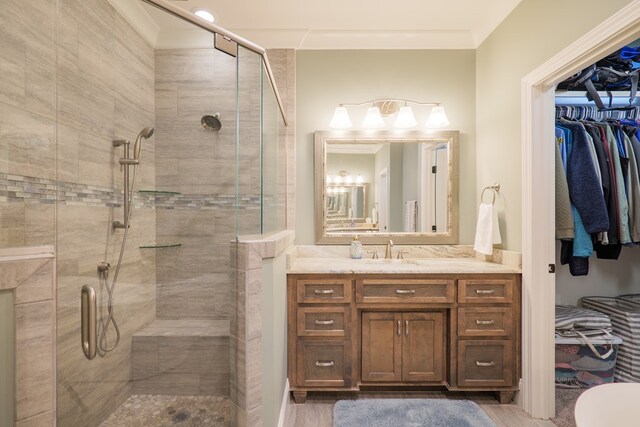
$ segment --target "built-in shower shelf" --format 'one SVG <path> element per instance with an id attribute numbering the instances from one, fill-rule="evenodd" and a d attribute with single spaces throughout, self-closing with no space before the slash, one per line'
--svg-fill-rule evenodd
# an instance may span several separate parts
<path id="1" fill-rule="evenodd" d="M 139 246 L 140 249 L 154 249 L 169 248 L 173 248 L 182 246 L 181 242 L 176 244 L 165 244 L 149 245 Z"/>
<path id="2" fill-rule="evenodd" d="M 148 194 L 159 195 L 179 195 L 183 193 L 171 191 L 150 190 L 139 190 L 138 193 Z"/>

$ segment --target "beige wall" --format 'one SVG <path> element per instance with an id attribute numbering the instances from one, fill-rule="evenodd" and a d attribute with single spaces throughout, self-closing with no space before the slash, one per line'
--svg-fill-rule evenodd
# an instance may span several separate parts
<path id="1" fill-rule="evenodd" d="M 278 422 L 287 375 L 287 369 L 286 365 L 287 353 L 286 335 L 287 331 L 286 282 L 286 253 L 291 246 L 274 258 L 264 259 L 262 265 L 262 338 L 264 344 L 262 354 L 262 418 L 264 426 L 276 426 Z"/>
<path id="2" fill-rule="evenodd" d="M 477 49 L 476 107 L 477 121 L 477 186 L 475 194 L 478 198 L 483 187 L 498 181 L 501 185 L 500 195 L 497 201 L 504 249 L 521 251 L 521 169 L 520 82 L 523 77 L 631 1 L 626 0 L 591 1 L 579 3 L 569 0 L 523 0 L 508 17 Z"/>
<path id="3" fill-rule="evenodd" d="M 13 407 L 14 409 L 14 350 L 14 297 L 13 292 L 9 291 L 0 292 L 0 362 L 0 397 L 0 425 L 11 425 L 14 420 Z"/>
<path id="4" fill-rule="evenodd" d="M 476 199 L 475 86 L 475 50 L 453 50 L 359 51 L 344 50 L 340 51 L 297 51 L 297 107 L 296 184 L 297 188 L 296 207 L 296 244 L 314 244 L 313 132 L 317 130 L 329 130 L 328 124 L 338 103 L 359 102 L 375 98 L 405 98 L 427 102 L 442 102 L 452 123 L 448 128 L 460 130 L 460 243 L 471 243 L 473 239 L 476 213 Z M 353 112 L 352 119 L 355 124 L 361 123 L 363 115 Z"/>

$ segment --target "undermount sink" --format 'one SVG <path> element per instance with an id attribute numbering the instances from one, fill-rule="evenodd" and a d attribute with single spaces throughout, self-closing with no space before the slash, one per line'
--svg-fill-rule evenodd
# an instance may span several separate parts
<path id="1" fill-rule="evenodd" d="M 365 259 L 357 260 L 360 262 L 376 264 L 415 264 L 415 260 L 413 259 L 374 259 L 369 258 Z"/>

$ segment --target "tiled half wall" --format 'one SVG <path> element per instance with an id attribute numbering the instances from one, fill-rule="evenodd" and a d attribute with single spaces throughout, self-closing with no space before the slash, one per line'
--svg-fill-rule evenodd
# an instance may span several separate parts
<path id="1" fill-rule="evenodd" d="M 15 408 L 14 419 L 16 427 L 25 427 L 30 426 L 47 427 L 56 426 L 56 378 L 55 365 L 56 337 L 55 333 L 56 325 L 55 274 L 55 263 L 53 246 L 15 249 L 0 249 L 0 291 L 12 291 L 14 295 L 15 355 L 14 389 L 15 397 Z"/>

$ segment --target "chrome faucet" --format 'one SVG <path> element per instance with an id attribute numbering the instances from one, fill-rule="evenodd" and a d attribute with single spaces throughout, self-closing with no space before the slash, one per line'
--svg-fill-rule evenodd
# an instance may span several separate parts
<path id="1" fill-rule="evenodd" d="M 393 241 L 391 240 L 389 240 L 386 246 L 385 255 L 385 259 L 392 259 L 392 253 Z"/>

